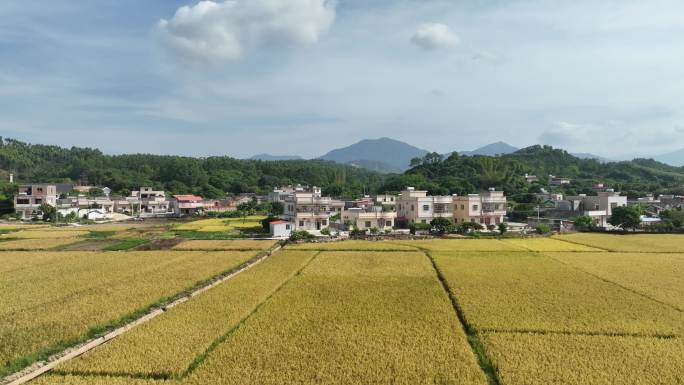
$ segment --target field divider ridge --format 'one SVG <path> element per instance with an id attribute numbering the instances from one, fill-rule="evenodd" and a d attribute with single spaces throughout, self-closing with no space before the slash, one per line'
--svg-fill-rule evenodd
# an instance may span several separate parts
<path id="1" fill-rule="evenodd" d="M 46 360 L 36 362 L 20 371 L 10 375 L 0 380 L 0 385 L 20 385 L 32 380 L 54 369 L 58 366 L 88 352 L 103 344 L 112 340 L 134 328 L 153 319 L 171 309 L 208 290 L 224 282 L 229 280 L 259 264 L 281 249 L 283 245 L 277 244 L 271 249 L 259 252 L 251 259 L 231 270 L 217 275 L 207 280 L 202 284 L 188 291 L 184 291 L 173 297 L 166 304 L 155 304 L 142 315 L 121 326 L 109 331 L 105 334 L 88 340 L 77 345 L 70 347 L 52 355 Z"/>
<path id="2" fill-rule="evenodd" d="M 663 301 L 657 299 L 647 294 L 621 284 L 585 270 L 579 267 L 571 265 L 556 258 L 552 256 L 542 253 L 542 255 L 562 265 L 588 275 L 594 278 L 613 285 L 654 302 L 667 307 L 676 311 L 680 313 L 684 313 L 684 309 L 680 308 L 676 306 Z"/>
<path id="3" fill-rule="evenodd" d="M 586 336 L 593 337 L 637 338 L 656 339 L 662 339 L 666 340 L 673 339 L 678 339 L 681 337 L 677 334 L 670 333 L 658 334 L 626 333 L 618 332 L 614 333 L 606 332 L 594 332 L 572 331 L 545 330 L 527 329 L 505 329 L 483 328 L 478 331 L 478 333 L 507 334 L 521 334 L 544 335 Z"/>
<path id="4" fill-rule="evenodd" d="M 451 290 L 445 276 L 439 268 L 434 258 L 431 254 L 429 250 L 421 249 L 424 255 L 429 259 L 441 285 L 448 297 L 464 332 L 465 332 L 467 339 L 473 353 L 477 359 L 479 365 L 483 373 L 487 379 L 489 385 L 502 385 L 502 381 L 499 379 L 496 368 L 487 354 L 484 346 L 477 332 L 467 320 L 464 312 L 457 299 Z"/>

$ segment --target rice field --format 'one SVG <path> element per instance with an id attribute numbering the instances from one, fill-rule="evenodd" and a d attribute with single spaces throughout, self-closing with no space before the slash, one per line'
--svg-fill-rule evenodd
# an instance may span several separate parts
<path id="1" fill-rule="evenodd" d="M 37 250 L 47 250 L 52 249 L 82 241 L 82 239 L 76 238 L 43 238 L 41 239 L 18 239 L 14 240 L 0 241 L 0 250 L 22 250 L 26 251 Z"/>
<path id="2" fill-rule="evenodd" d="M 641 385 L 671 385 L 684 383 L 684 344 L 681 339 L 667 339 L 632 337 L 523 334 L 515 333 L 487 333 L 484 337 L 488 352 L 496 365 L 502 385 L 609 385 L 618 384 Z"/>
<path id="3" fill-rule="evenodd" d="M 532 253 L 525 254 L 517 253 L 433 253 L 438 267 L 445 277 L 453 294 L 457 298 L 470 324 L 479 331 L 518 331 L 568 333 L 639 335 L 678 335 L 684 328 L 684 318 L 681 313 L 669 307 L 614 284 L 597 278 L 547 257 Z"/>
<path id="4" fill-rule="evenodd" d="M 639 234 L 613 235 L 593 233 L 577 233 L 565 235 L 556 236 L 557 239 L 615 252 L 669 252 L 684 253 L 684 241 L 682 235 L 670 234 Z"/>
<path id="5" fill-rule="evenodd" d="M 55 228 L 53 229 L 25 230 L 6 234 L 0 236 L 0 239 L 4 238 L 21 239 L 48 239 L 71 238 L 77 238 L 86 236 L 90 234 L 90 231 L 85 230 L 59 229 Z"/>
<path id="6" fill-rule="evenodd" d="M 265 219 L 265 217 L 259 216 L 251 216 L 244 218 L 214 218 L 194 221 L 175 226 L 174 230 L 183 231 L 214 232 L 231 232 L 242 229 L 261 227 L 261 220 Z"/>
<path id="7" fill-rule="evenodd" d="M 0 253 L 0 266 L 9 266 L 0 273 L 0 338 L 0 373 L 23 358 L 59 347 L 84 337 L 98 327 L 114 322 L 127 315 L 152 305 L 167 297 L 172 296 L 202 281 L 239 265 L 253 256 L 253 252 L 163 252 L 138 252 L 112 253 L 102 252 L 46 253 L 26 252 Z"/>
<path id="8" fill-rule="evenodd" d="M 355 241 L 291 244 L 244 272 L 82 356 L 63 365 L 32 383 L 73 385 L 328 384 L 438 384 L 563 385 L 624 384 L 647 385 L 684 384 L 684 252 L 680 251 L 684 236 L 576 234 L 554 238 L 502 239 L 449 239 L 409 241 Z M 57 336 L 85 334 L 95 314 L 110 320 L 166 295 L 161 291 L 176 292 L 222 269 L 228 269 L 271 245 L 272 241 L 235 240 L 231 241 L 184 241 L 172 251 L 130 252 L 0 252 L 0 334 L 0 340 L 22 352 L 36 351 L 36 343 Z M 80 325 L 77 331 L 53 322 L 64 318 Z M 1 343 L 0 354 L 8 354 Z"/>
<path id="9" fill-rule="evenodd" d="M 346 241 L 311 243 L 291 244 L 287 249 L 302 250 L 313 250 L 336 251 L 417 251 L 418 248 L 390 241 L 378 241 L 374 242 L 355 240 L 348 240 Z"/>
<path id="10" fill-rule="evenodd" d="M 179 244 L 174 247 L 175 250 L 207 250 L 211 251 L 224 250 L 266 250 L 272 247 L 276 244 L 276 240 L 188 240 Z"/>

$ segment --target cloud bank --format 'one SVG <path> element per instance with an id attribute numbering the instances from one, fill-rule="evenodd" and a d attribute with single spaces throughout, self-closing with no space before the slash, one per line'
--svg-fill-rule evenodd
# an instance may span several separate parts
<path id="1" fill-rule="evenodd" d="M 202 1 L 193 6 L 184 6 L 179 8 L 170 20 L 161 19 L 157 26 L 163 42 L 173 51 L 187 60 L 204 62 L 209 61 L 233 61 L 241 59 L 250 51 L 264 46 L 279 45 L 289 46 L 314 44 L 330 29 L 335 19 L 335 2 L 327 0 L 229 0 L 222 2 Z"/>
<path id="2" fill-rule="evenodd" d="M 438 23 L 426 23 L 419 27 L 411 38 L 412 43 L 426 50 L 447 49 L 454 48 L 460 44 L 460 38 L 447 25 Z"/>

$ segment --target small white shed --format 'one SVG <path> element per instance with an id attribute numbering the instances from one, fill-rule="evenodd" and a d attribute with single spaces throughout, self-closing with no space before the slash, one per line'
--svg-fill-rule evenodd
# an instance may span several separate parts
<path id="1" fill-rule="evenodd" d="M 292 231 L 292 223 L 280 220 L 276 221 L 270 222 L 270 232 L 274 238 L 288 238 Z"/>

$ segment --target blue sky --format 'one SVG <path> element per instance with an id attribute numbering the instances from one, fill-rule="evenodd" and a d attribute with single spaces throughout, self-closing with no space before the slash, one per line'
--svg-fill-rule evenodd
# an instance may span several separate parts
<path id="1" fill-rule="evenodd" d="M 142 152 L 194 155 L 229 155 L 243 158 L 256 153 L 295 154 L 312 157 L 365 138 L 388 136 L 439 152 L 474 148 L 500 139 L 518 146 L 542 143 L 605 156 L 654 155 L 684 147 L 684 108 L 681 100 L 684 89 L 684 25 L 678 16 L 684 14 L 684 2 L 663 0 L 641 1 L 473 1 L 410 0 L 388 1 L 337 0 L 241 0 L 205 2 L 158 0 L 52 0 L 48 2 L 0 1 L 0 135 L 37 143 L 97 147 L 109 153 Z"/>

